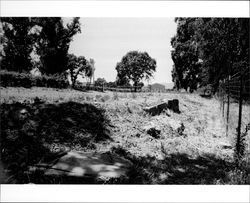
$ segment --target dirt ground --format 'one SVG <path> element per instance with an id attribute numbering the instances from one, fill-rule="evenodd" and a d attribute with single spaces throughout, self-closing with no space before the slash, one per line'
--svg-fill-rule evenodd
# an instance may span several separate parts
<path id="1" fill-rule="evenodd" d="M 208 99 L 201 97 L 197 94 L 175 93 L 147 93 L 83 92 L 72 90 L 61 90 L 46 88 L 1 88 L 1 104 L 6 112 L 19 102 L 23 104 L 16 109 L 27 109 L 31 121 L 39 126 L 35 130 L 39 129 L 39 135 L 44 147 L 52 152 L 56 151 L 73 150 L 91 152 L 114 152 L 132 161 L 134 165 L 129 183 L 152 184 L 245 184 L 250 178 L 249 171 L 242 173 L 233 168 L 233 152 L 236 135 L 235 126 L 237 122 L 237 114 L 234 117 L 233 112 L 237 112 L 237 104 L 230 115 L 230 134 L 226 136 L 225 118 L 223 119 L 219 101 L 215 98 Z M 175 113 L 170 110 L 166 110 L 159 115 L 151 116 L 146 113 L 143 108 L 166 101 L 177 98 L 179 102 L 180 113 Z M 159 138 L 152 137 L 145 129 L 148 125 L 159 129 Z M 250 122 L 249 106 L 243 106 L 243 125 Z M 249 131 L 246 140 L 246 160 L 249 164 L 250 147 L 249 149 L 250 137 Z M 8 121 L 4 130 L 8 131 L 12 127 Z M 36 106 L 32 104 L 37 96 L 40 102 Z M 44 117 L 48 122 L 41 121 Z"/>

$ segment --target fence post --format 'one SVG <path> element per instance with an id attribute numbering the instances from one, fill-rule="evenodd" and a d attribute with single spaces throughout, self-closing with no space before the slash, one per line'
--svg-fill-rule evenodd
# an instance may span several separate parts
<path id="1" fill-rule="evenodd" d="M 228 76 L 228 82 L 227 87 L 228 85 L 227 98 L 227 117 L 226 120 L 227 118 L 226 131 L 226 136 L 228 136 L 229 121 L 229 117 L 230 105 L 230 76 Z"/>
<path id="2" fill-rule="evenodd" d="M 239 103 L 239 115 L 237 133 L 237 139 L 236 148 L 237 156 L 241 155 L 240 154 L 240 150 L 241 134 L 241 128 L 242 112 L 242 93 L 243 85 L 242 72 L 241 70 L 240 81 L 240 88 Z"/>
<path id="3" fill-rule="evenodd" d="M 225 92 L 225 88 L 222 92 L 223 96 L 222 94 L 222 115 L 224 118 L 224 102 Z M 224 86 L 225 84 L 225 80 L 223 80 Z"/>

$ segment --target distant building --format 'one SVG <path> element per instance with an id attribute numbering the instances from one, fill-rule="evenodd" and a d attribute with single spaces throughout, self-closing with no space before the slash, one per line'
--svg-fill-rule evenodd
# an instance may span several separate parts
<path id="1" fill-rule="evenodd" d="M 154 92 L 165 92 L 166 90 L 164 85 L 157 83 L 153 83 L 155 84 L 149 85 L 149 91 Z"/>
<path id="2" fill-rule="evenodd" d="M 149 86 L 143 86 L 141 89 L 142 92 L 149 92 L 150 90 Z"/>

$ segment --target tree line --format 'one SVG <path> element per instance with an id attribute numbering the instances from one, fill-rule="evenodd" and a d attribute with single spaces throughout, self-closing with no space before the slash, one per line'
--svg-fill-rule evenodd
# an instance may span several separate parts
<path id="1" fill-rule="evenodd" d="M 81 32 L 81 25 L 78 17 L 73 18 L 70 22 L 65 25 L 61 17 L 30 17 L 2 17 L 0 20 L 0 28 L 1 42 L 0 57 L 1 69 L 18 72 L 28 72 L 37 67 L 41 73 L 49 75 L 60 74 L 67 75 L 64 73 L 69 72 L 73 87 L 79 74 L 83 77 L 88 76 L 91 80 L 94 70 L 94 59 L 87 60 L 83 55 L 78 57 L 73 54 L 69 54 L 68 52 L 70 44 L 76 34 Z"/>
<path id="2" fill-rule="evenodd" d="M 245 69 L 249 69 L 249 18 L 176 18 L 175 21 L 177 24 L 177 31 L 175 36 L 171 40 L 171 44 L 173 48 L 171 54 L 174 65 L 172 71 L 172 78 L 176 89 L 183 88 L 191 92 L 202 86 L 211 85 L 214 91 L 217 91 L 220 81 L 227 78 L 227 77 Z"/>
<path id="3" fill-rule="evenodd" d="M 40 18 L 34 17 L 4 17 L 0 19 L 0 34 L 1 38 L 0 57 L 1 69 L 18 72 L 30 72 L 34 67 L 39 69 L 42 74 L 52 75 L 55 74 L 69 74 L 71 79 L 73 88 L 77 82 L 78 76 L 90 78 L 89 79 L 90 84 L 93 78 L 94 81 L 95 62 L 94 59 L 87 60 L 84 56 L 77 56 L 68 53 L 70 44 L 76 34 L 81 32 L 81 25 L 78 17 L 73 18 L 66 26 L 61 17 L 44 17 Z M 120 86 L 131 86 L 131 82 L 134 87 L 143 86 L 142 79 L 149 79 L 153 74 L 156 68 L 156 63 L 155 59 L 151 58 L 147 52 L 129 51 L 115 67 L 117 74 L 116 81 L 108 83 L 100 77 L 96 82 L 97 85 L 107 84 L 111 87 Z"/>

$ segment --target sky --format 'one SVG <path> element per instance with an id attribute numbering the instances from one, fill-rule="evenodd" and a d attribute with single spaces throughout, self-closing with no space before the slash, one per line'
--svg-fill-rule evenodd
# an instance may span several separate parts
<path id="1" fill-rule="evenodd" d="M 122 58 L 127 52 L 135 50 L 140 51 L 146 51 L 153 58 L 157 60 L 157 67 L 153 77 L 149 83 L 172 83 L 171 72 L 173 64 L 171 57 L 171 49 L 170 40 L 175 35 L 177 26 L 173 18 L 120 18 L 80 18 L 81 26 L 81 33 L 76 34 L 73 38 L 73 40 L 70 45 L 69 53 L 72 53 L 78 56 L 83 56 L 87 59 L 92 58 L 95 60 L 95 65 L 96 69 L 95 74 L 95 80 L 99 77 L 104 78 L 108 81 L 115 81 L 117 73 L 115 69 L 117 62 L 121 61 Z"/>

